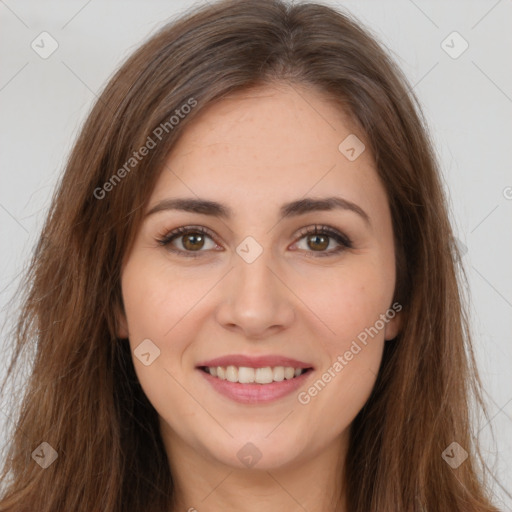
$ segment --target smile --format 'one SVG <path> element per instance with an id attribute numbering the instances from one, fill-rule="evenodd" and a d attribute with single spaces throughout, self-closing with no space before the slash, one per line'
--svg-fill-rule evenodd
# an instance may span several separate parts
<path id="1" fill-rule="evenodd" d="M 231 365 L 226 367 L 222 366 L 200 367 L 203 371 L 218 379 L 228 381 L 233 383 L 250 384 L 254 383 L 264 385 L 274 382 L 280 382 L 293 379 L 308 371 L 308 368 L 296 368 L 289 366 L 262 367 L 256 368 L 240 366 L 240 367 Z"/>

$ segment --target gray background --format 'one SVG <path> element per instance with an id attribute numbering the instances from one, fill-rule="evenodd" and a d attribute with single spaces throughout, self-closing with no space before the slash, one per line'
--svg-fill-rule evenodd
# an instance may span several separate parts
<path id="1" fill-rule="evenodd" d="M 472 322 L 477 359 L 487 394 L 491 421 L 483 421 L 475 427 L 489 461 L 509 493 L 512 488 L 512 241 L 511 233 L 512 201 L 512 173 L 510 167 L 512 136 L 512 2 L 508 0 L 453 1 L 449 2 L 418 0 L 340 2 L 322 2 L 349 11 L 368 27 L 387 48 L 404 71 L 423 106 L 439 156 L 450 203 L 453 225 L 465 254 L 463 259 L 470 285 Z M 2 157 L 0 169 L 0 322 L 14 319 L 5 312 L 41 227 L 55 185 L 78 130 L 101 88 L 122 60 L 155 30 L 197 2 L 183 1 L 42 1 L 0 0 L 0 153 Z M 60 45 L 52 55 L 43 60 L 30 46 L 42 31 L 47 31 Z M 10 339 L 1 338 L 0 378 L 3 374 L 10 348 Z M 452 54 L 461 50 L 463 42 L 449 35 L 456 30 L 470 46 L 458 58 L 453 58 L 442 48 L 449 44 Z M 6 403 L 9 397 L 2 397 L 0 408 L 0 429 L 8 423 L 12 415 Z M 504 510 L 512 510 L 512 504 L 497 487 L 497 501 Z"/>

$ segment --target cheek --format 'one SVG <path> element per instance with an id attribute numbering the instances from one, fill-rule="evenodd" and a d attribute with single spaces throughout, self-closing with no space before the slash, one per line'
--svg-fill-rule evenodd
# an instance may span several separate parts
<path id="1" fill-rule="evenodd" d="M 319 409 L 337 415 L 339 421 L 344 422 L 354 418 L 365 403 L 370 394 L 375 382 L 381 362 L 384 345 L 385 328 L 392 316 L 386 318 L 386 313 L 390 307 L 394 289 L 394 272 L 391 258 L 389 265 L 381 259 L 371 259 L 367 257 L 345 267 L 338 272 L 331 273 L 329 279 L 318 283 L 313 287 L 309 286 L 311 309 L 318 313 L 319 321 L 328 328 L 322 328 L 323 336 L 319 336 L 316 341 L 321 349 L 327 356 L 319 373 L 319 382 L 306 389 L 303 402 L 314 401 Z M 338 420 L 330 424 L 339 427 Z"/>
<path id="2" fill-rule="evenodd" d="M 387 313 L 393 290 L 385 279 L 381 279 L 378 272 L 374 273 L 367 268 L 362 274 L 353 271 L 330 281 L 328 291 L 318 288 L 315 301 L 321 322 L 329 328 L 321 331 L 328 334 L 316 338 L 315 342 L 324 355 L 322 367 L 318 369 L 316 379 L 299 394 L 298 401 L 317 426 L 325 433 L 326 437 L 335 436 L 350 425 L 368 399 L 374 386 L 381 362 L 384 345 L 385 325 L 379 316 Z"/>
<path id="3" fill-rule="evenodd" d="M 392 266 L 386 270 L 382 264 L 375 265 L 369 260 L 365 262 L 361 260 L 329 274 L 328 278 L 320 279 L 313 279 L 311 275 L 306 275 L 302 285 L 302 296 L 308 297 L 307 304 L 316 314 L 320 322 L 327 328 L 322 330 L 327 334 L 326 339 L 329 345 L 329 352 L 344 350 L 347 344 L 368 328 L 372 327 L 387 310 L 391 305 L 394 289 L 394 270 Z M 378 328 L 382 330 L 380 322 Z"/>
<path id="4" fill-rule="evenodd" d="M 165 417 L 176 431 L 181 431 L 187 423 L 183 418 L 200 416 L 197 404 L 183 389 L 184 376 L 182 366 L 182 357 L 194 336 L 194 325 L 192 321 L 194 312 L 200 306 L 199 301 L 213 285 L 208 279 L 191 281 L 170 266 L 136 255 L 127 263 L 122 276 L 122 289 L 129 334 L 129 340 L 136 375 L 145 394 L 160 416 Z M 158 356 L 147 366 L 137 358 L 137 347 L 148 338 L 159 350 Z M 179 411 L 179 422 L 170 412 Z M 172 410 L 168 404 L 173 404 Z M 184 430 L 181 435 L 187 435 Z"/>
<path id="5" fill-rule="evenodd" d="M 319 374 L 317 379 L 311 382 L 311 385 L 302 391 L 299 397 L 299 402 L 316 425 L 316 430 L 320 429 L 325 438 L 334 438 L 341 432 L 348 428 L 368 400 L 375 384 L 380 364 L 384 342 L 376 339 L 366 347 L 362 346 L 340 353 L 329 367 L 323 368 L 324 372 Z M 350 360 L 346 357 L 352 353 Z"/>
<path id="6" fill-rule="evenodd" d="M 134 342 L 139 339 L 150 338 L 161 340 L 173 337 L 173 332 L 186 319 L 188 314 L 195 308 L 215 283 L 214 276 L 204 274 L 201 279 L 186 276 L 183 272 L 179 272 L 166 261 L 157 261 L 141 258 L 133 258 L 125 268 L 122 280 L 123 298 L 130 337 Z"/>
<path id="7" fill-rule="evenodd" d="M 369 284 L 353 278 L 348 278 L 337 286 L 326 301 L 324 318 L 331 331 L 330 335 L 323 338 L 323 350 L 329 356 L 322 371 L 327 372 L 323 380 L 328 382 L 330 387 L 337 388 L 336 392 L 341 403 L 350 403 L 352 398 L 356 405 L 370 392 L 379 368 L 384 345 L 385 325 L 380 316 L 386 312 L 388 306 L 387 299 L 388 294 L 377 286 L 374 279 Z M 336 400 L 333 394 L 332 400 Z"/>

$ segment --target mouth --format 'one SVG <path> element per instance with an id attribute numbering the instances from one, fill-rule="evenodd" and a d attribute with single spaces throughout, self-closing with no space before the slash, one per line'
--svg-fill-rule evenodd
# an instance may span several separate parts
<path id="1" fill-rule="evenodd" d="M 277 356 L 269 356 L 249 357 L 240 355 L 222 357 L 200 363 L 196 368 L 216 392 L 236 402 L 248 404 L 261 404 L 277 400 L 291 394 L 305 383 L 314 369 L 312 365 L 298 360 Z"/>
<path id="2" fill-rule="evenodd" d="M 240 366 L 228 365 L 230 366 L 201 366 L 199 369 L 217 379 L 228 381 L 232 383 L 266 385 L 275 382 L 280 382 L 297 378 L 306 373 L 312 370 L 312 368 L 304 368 L 289 366 L 261 367 L 257 368 Z"/>

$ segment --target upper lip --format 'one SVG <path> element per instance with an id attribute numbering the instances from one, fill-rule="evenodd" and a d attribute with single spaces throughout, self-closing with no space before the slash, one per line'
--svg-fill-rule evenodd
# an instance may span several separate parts
<path id="1" fill-rule="evenodd" d="M 201 367 L 225 367 L 230 366 L 256 368 L 284 366 L 282 367 L 304 368 L 302 369 L 313 368 L 311 364 L 291 358 L 283 356 L 275 355 L 249 356 L 238 354 L 223 356 L 202 362 L 196 366 Z"/>

